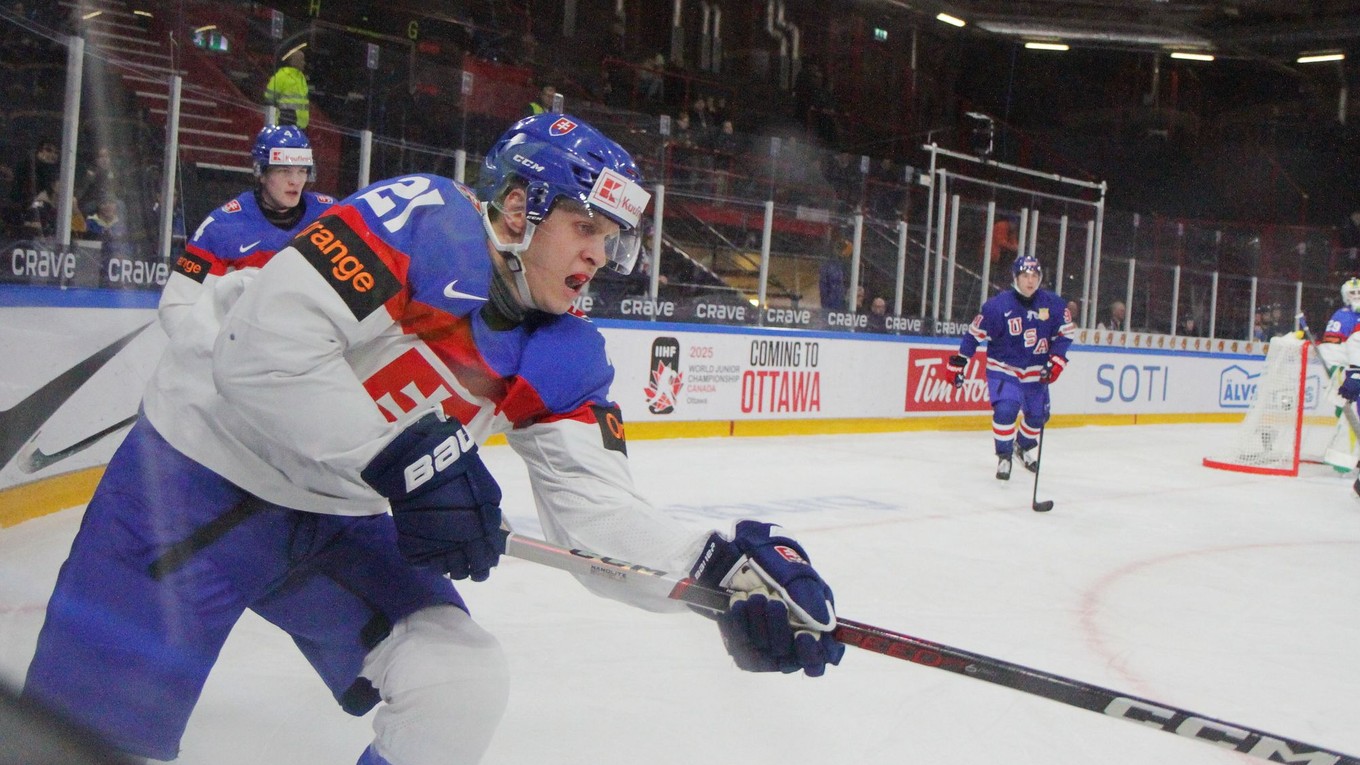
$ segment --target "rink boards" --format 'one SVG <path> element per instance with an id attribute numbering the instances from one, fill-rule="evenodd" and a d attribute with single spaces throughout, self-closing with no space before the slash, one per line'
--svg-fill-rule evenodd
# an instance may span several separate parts
<path id="1" fill-rule="evenodd" d="M 610 394 L 621 405 L 631 438 L 649 438 L 924 429 L 983 429 L 990 421 L 981 354 L 968 366 L 969 379 L 961 389 L 952 388 L 944 369 L 946 358 L 957 350 L 958 338 L 928 337 L 600 319 L 617 377 Z M 0 527 L 84 500 L 135 414 L 143 387 L 167 340 L 155 323 L 154 295 L 73 290 L 9 295 L 0 308 L 0 343 L 7 365 L 0 389 Z M 1051 387 L 1053 425 L 1226 421 L 1239 419 L 1253 399 L 1264 356 L 1265 344 L 1080 331 L 1064 375 Z M 1305 413 L 1323 413 L 1324 372 L 1316 364 L 1307 373 L 1304 397 Z"/>

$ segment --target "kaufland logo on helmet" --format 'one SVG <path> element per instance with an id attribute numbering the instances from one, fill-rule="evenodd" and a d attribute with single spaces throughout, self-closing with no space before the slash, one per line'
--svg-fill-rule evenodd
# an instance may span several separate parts
<path id="1" fill-rule="evenodd" d="M 312 153 L 310 148 L 272 148 L 270 152 L 269 165 L 312 165 Z"/>
<path id="2" fill-rule="evenodd" d="M 629 227 L 636 227 L 650 199 L 651 194 L 630 179 L 605 167 L 597 179 L 587 200 L 590 204 L 612 211 L 627 223 Z"/>
<path id="3" fill-rule="evenodd" d="M 578 124 L 564 117 L 555 121 L 550 127 L 549 131 L 552 136 L 561 136 L 570 132 L 576 128 Z"/>

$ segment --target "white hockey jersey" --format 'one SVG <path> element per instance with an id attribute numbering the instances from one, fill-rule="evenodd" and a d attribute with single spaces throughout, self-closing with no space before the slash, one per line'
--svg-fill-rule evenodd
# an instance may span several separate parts
<path id="1" fill-rule="evenodd" d="M 614 374 L 600 333 L 582 314 L 538 315 L 511 329 L 493 330 L 483 317 L 494 272 L 478 205 L 468 188 L 436 175 L 409 175 L 375 184 L 354 194 L 307 227 L 261 269 L 226 273 L 186 314 L 144 397 L 145 414 L 168 442 L 190 457 L 262 499 L 300 510 L 352 515 L 386 512 L 387 502 L 360 479 L 360 471 L 405 426 L 436 408 L 464 423 L 477 442 L 501 432 L 526 463 L 544 532 L 554 543 L 602 552 L 668 571 L 686 571 L 709 533 L 685 527 L 651 507 L 633 488 L 619 409 L 606 398 Z"/>

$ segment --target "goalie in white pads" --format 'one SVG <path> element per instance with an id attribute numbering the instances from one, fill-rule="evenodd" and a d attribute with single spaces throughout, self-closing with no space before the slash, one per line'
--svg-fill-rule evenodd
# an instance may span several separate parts
<path id="1" fill-rule="evenodd" d="M 1356 407 L 1356 401 L 1360 396 L 1360 278 L 1352 277 L 1340 287 L 1343 305 L 1333 313 L 1317 346 L 1319 354 L 1332 374 L 1333 392 L 1339 398 L 1338 407 Z M 1346 417 L 1338 417 L 1335 432 L 1324 454 L 1324 460 L 1337 469 L 1347 471 L 1355 468 L 1360 457 L 1360 444 Z"/>
<path id="2" fill-rule="evenodd" d="M 500 432 L 525 461 L 545 535 L 558 546 L 588 549 L 666 571 L 691 571 L 700 583 L 737 593 L 719 625 L 726 646 L 743 670 L 821 673 L 841 658 L 832 593 L 788 532 L 769 524 L 742 520 L 732 537 L 687 529 L 640 498 L 631 481 L 619 408 L 606 398 L 614 375 L 600 332 L 571 305 L 600 267 L 631 270 L 640 249 L 639 222 L 650 200 L 632 158 L 617 143 L 570 116 L 545 112 L 518 122 L 486 153 L 482 199 L 449 178 L 409 174 L 362 189 L 312 223 L 262 267 L 224 273 L 185 315 L 143 398 L 145 412 L 111 460 L 57 580 L 24 694 L 95 730 L 125 752 L 171 760 L 203 684 L 234 622 L 248 607 L 289 633 L 345 711 L 360 716 L 376 706 L 374 742 L 358 757 L 363 765 L 439 765 L 479 761 L 505 708 L 509 669 L 497 640 L 473 621 L 451 579 L 485 580 L 504 550 L 499 487 L 478 456 L 478 443 Z M 679 601 L 636 602 L 651 610 L 683 610 Z"/>

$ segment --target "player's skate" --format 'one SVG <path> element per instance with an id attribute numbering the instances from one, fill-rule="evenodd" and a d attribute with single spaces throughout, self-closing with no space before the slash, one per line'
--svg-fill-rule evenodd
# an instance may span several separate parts
<path id="1" fill-rule="evenodd" d="M 1009 480 L 1011 472 L 1012 462 L 1010 455 L 999 456 L 995 477 L 999 480 Z"/>
<path id="2" fill-rule="evenodd" d="M 1014 448 L 1015 453 L 1019 455 L 1025 468 L 1032 473 L 1037 473 L 1038 469 L 1038 446 L 1027 449 L 1023 449 L 1017 441 Z"/>

